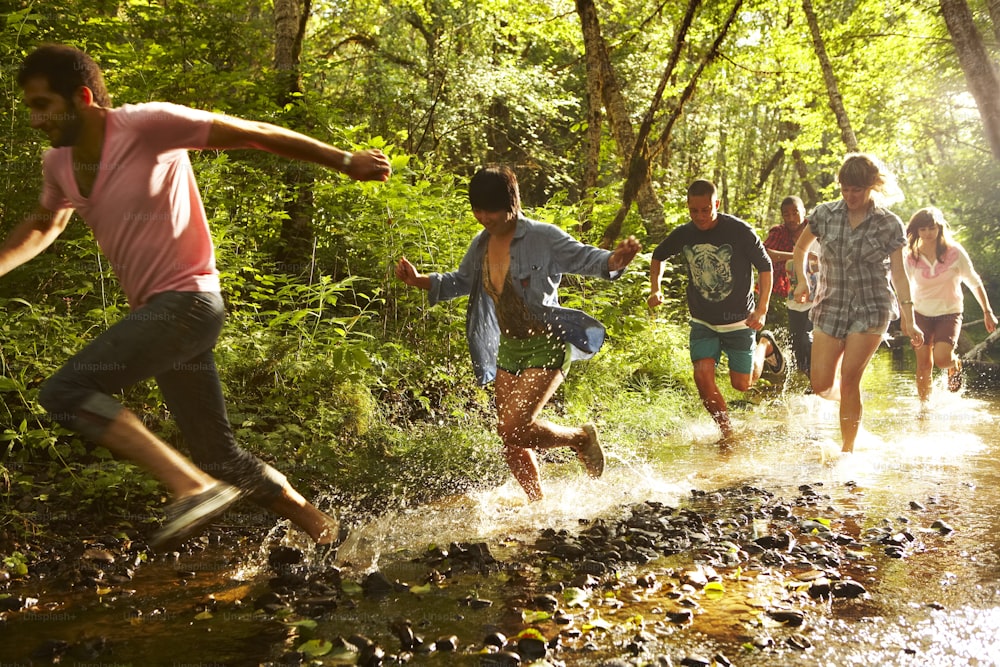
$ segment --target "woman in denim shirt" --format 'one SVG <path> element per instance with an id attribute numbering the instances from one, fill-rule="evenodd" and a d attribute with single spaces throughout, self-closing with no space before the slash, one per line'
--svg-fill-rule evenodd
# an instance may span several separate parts
<path id="1" fill-rule="evenodd" d="M 634 237 L 627 238 L 612 252 L 581 243 L 556 226 L 530 220 L 522 215 L 517 178 L 507 166 L 481 169 L 469 182 L 469 197 L 475 218 L 484 228 L 473 241 L 456 272 L 420 274 L 404 256 L 394 269 L 398 278 L 410 286 L 428 290 L 431 304 L 468 294 L 466 330 L 474 371 L 481 385 L 494 380 L 499 429 L 505 461 L 531 501 L 543 498 L 535 449 L 571 447 L 592 478 L 602 475 L 605 459 L 593 424 L 569 428 L 539 418 L 539 413 L 563 381 L 572 360 L 592 357 L 604 342 L 605 330 L 599 321 L 580 311 L 558 306 L 558 287 L 564 273 L 598 276 L 617 279 L 641 247 Z"/>

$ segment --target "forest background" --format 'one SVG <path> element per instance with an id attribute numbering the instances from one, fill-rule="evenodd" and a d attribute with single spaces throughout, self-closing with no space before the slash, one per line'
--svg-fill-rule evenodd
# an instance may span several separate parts
<path id="1" fill-rule="evenodd" d="M 387 184 L 354 183 L 337 174 L 254 151 L 192 153 L 215 239 L 229 317 L 216 353 L 240 443 L 283 470 L 304 492 L 329 494 L 356 512 L 418 502 L 508 480 L 493 422 L 490 389 L 475 386 L 464 338 L 464 299 L 429 308 L 425 294 L 396 282 L 390 267 L 403 254 L 424 271 L 454 269 L 478 227 L 466 202 L 465 183 L 480 165 L 503 162 L 517 171 L 528 216 L 562 227 L 586 242 L 608 245 L 627 233 L 638 236 L 645 251 L 616 283 L 566 277 L 563 304 L 589 311 L 609 327 L 609 342 L 596 358 L 576 365 L 546 415 L 569 424 L 593 419 L 618 455 L 664 457 L 657 444 L 689 419 L 706 419 L 690 378 L 682 269 L 667 272 L 668 306 L 652 317 L 647 310 L 649 250 L 686 218 L 684 188 L 695 178 L 711 178 L 720 188 L 723 210 L 746 219 L 762 234 L 780 221 L 779 202 L 792 193 L 813 204 L 840 196 L 832 180 L 846 151 L 861 150 L 880 155 L 897 175 L 907 199 L 893 208 L 904 219 L 928 204 L 942 208 L 996 300 L 1000 270 L 1000 88 L 996 65 L 1000 44 L 1000 0 L 724 0 L 669 2 L 658 0 L 293 0 L 68 0 L 1 3 L 0 62 L 0 224 L 5 234 L 37 203 L 44 136 L 30 129 L 15 74 L 23 56 L 41 42 L 67 42 L 90 52 L 103 67 L 115 105 L 164 100 L 291 127 L 347 149 L 380 148 L 391 157 L 395 174 Z M 86 226 L 77 218 L 49 251 L 0 280 L 0 496 L 3 545 L 41 537 L 63 518 L 127 526 L 156 521 L 163 490 L 149 476 L 49 422 L 37 402 L 38 388 L 68 357 L 128 310 L 121 291 Z M 158 434 L 183 447 L 154 382 L 129 389 L 124 398 Z M 547 474 L 580 474 L 567 451 L 548 456 Z M 966 321 L 982 321 L 973 299 Z"/>

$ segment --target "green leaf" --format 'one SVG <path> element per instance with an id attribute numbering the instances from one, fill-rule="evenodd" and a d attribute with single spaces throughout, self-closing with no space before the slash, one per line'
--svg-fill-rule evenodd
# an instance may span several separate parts
<path id="1" fill-rule="evenodd" d="M 297 651 L 311 657 L 319 657 L 328 654 L 333 648 L 332 642 L 324 639 L 313 639 L 303 643 L 297 647 Z"/>
<path id="2" fill-rule="evenodd" d="M 288 627 L 298 628 L 304 630 L 315 630 L 318 625 L 316 621 L 311 619 L 302 620 L 286 623 Z"/>
<path id="3" fill-rule="evenodd" d="M 25 388 L 20 383 L 10 378 L 4 376 L 0 376 L 0 392 L 9 391 L 21 391 Z"/>
<path id="4" fill-rule="evenodd" d="M 551 613 L 544 611 L 522 610 L 522 620 L 526 623 L 531 624 L 551 619 Z"/>
<path id="5" fill-rule="evenodd" d="M 704 586 L 703 591 L 708 599 L 715 600 L 722 598 L 725 593 L 725 589 L 722 583 L 723 582 L 713 581 L 708 583 Z"/>

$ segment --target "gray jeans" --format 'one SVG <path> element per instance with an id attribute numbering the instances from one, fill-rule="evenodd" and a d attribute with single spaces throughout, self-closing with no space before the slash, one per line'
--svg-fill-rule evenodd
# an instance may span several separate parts
<path id="1" fill-rule="evenodd" d="M 39 401 L 54 420 L 90 439 L 99 440 L 105 429 L 124 407 L 110 395 L 151 377 L 155 378 L 168 408 L 178 423 L 195 464 L 213 477 L 226 481 L 250 494 L 251 499 L 265 504 L 278 495 L 286 482 L 285 477 L 237 445 L 229 422 L 213 353 L 225 316 L 221 294 L 213 292 L 163 292 L 111 327 L 74 356 L 41 387 Z"/>

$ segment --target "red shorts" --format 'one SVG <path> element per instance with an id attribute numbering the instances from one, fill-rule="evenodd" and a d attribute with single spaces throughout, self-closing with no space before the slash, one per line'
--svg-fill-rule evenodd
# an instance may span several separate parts
<path id="1" fill-rule="evenodd" d="M 914 311 L 914 322 L 923 332 L 925 344 L 930 345 L 938 343 L 948 343 L 953 349 L 957 342 L 962 322 L 962 314 L 958 313 L 935 316 L 926 316 Z"/>

